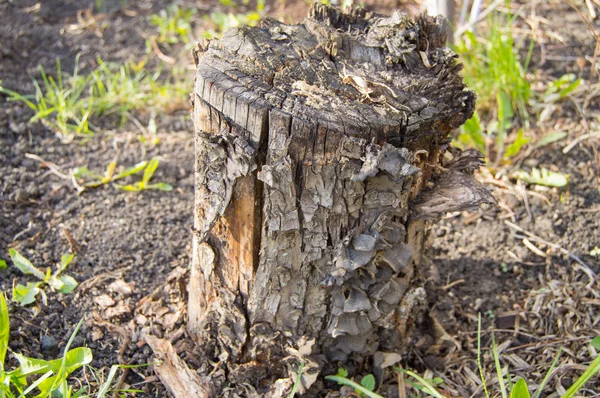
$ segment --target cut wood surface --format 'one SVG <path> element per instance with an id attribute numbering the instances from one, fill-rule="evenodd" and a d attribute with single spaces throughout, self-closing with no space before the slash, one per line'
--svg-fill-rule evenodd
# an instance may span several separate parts
<path id="1" fill-rule="evenodd" d="M 360 361 L 377 353 L 402 352 L 415 342 L 424 322 L 425 290 L 421 287 L 427 219 L 494 200 L 471 176 L 481 162 L 477 153 L 448 151 L 448 133 L 468 119 L 474 110 L 474 93 L 464 89 L 455 55 L 447 47 L 444 23 L 423 15 L 415 21 L 398 12 L 388 18 L 358 10 L 346 15 L 328 6 L 316 4 L 303 24 L 290 26 L 268 18 L 259 28 L 242 27 L 227 32 L 222 39 L 199 48 L 194 103 L 196 146 L 196 194 L 193 257 L 188 310 L 190 331 L 205 354 L 227 371 L 214 373 L 214 385 L 232 385 L 224 396 L 284 395 L 284 380 L 294 379 L 300 363 L 304 363 L 300 391 L 316 386 L 318 372 L 334 370 L 337 361 Z"/>

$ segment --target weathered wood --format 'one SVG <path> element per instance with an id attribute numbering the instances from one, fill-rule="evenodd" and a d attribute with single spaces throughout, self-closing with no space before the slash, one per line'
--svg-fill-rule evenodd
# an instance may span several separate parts
<path id="1" fill-rule="evenodd" d="M 360 360 L 376 353 L 404 350 L 413 341 L 425 301 L 425 290 L 419 285 L 426 232 L 424 220 L 449 210 L 455 211 L 494 199 L 471 176 L 480 161 L 477 155 L 455 153 L 453 162 L 444 161 L 450 131 L 463 123 L 474 111 L 474 94 L 464 89 L 454 54 L 445 47 L 445 28 L 438 20 L 423 16 L 414 22 L 400 12 L 388 18 L 357 10 L 348 15 L 317 3 L 303 24 L 291 26 L 270 19 L 259 28 L 235 28 L 199 51 L 194 100 L 194 118 L 196 129 L 196 197 L 193 258 L 189 295 L 189 330 L 204 350 L 227 369 L 227 376 L 213 378 L 217 384 L 227 382 L 235 387 L 226 394 L 248 396 L 262 392 L 272 397 L 285 393 L 286 378 L 293 377 L 300 362 L 305 363 L 301 389 L 309 388 L 323 369 L 340 360 Z"/>
<path id="2" fill-rule="evenodd" d="M 207 380 L 203 380 L 182 361 L 169 341 L 157 338 L 148 334 L 145 338 L 146 343 L 150 346 L 154 353 L 156 360 L 160 362 L 152 366 L 163 384 L 175 398 L 210 398 L 216 394 Z"/>

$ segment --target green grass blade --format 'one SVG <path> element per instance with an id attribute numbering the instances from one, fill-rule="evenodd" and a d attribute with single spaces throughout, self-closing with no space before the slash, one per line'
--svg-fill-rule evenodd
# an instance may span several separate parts
<path id="1" fill-rule="evenodd" d="M 126 169 L 113 178 L 113 181 L 125 178 L 125 177 L 133 175 L 138 173 L 145 169 L 148 164 L 148 161 L 143 161 L 133 166 Z"/>
<path id="2" fill-rule="evenodd" d="M 98 392 L 96 398 L 104 398 L 109 391 L 112 383 L 119 369 L 137 368 L 142 367 L 153 365 L 153 363 L 143 363 L 145 364 L 127 365 L 112 365 L 110 369 L 109 374 L 106 380 Z M 131 391 L 137 391 L 136 389 Z"/>
<path id="3" fill-rule="evenodd" d="M 442 394 L 441 395 L 433 385 L 426 380 L 417 374 L 409 370 L 397 367 L 392 368 L 397 371 L 402 372 L 414 378 L 422 384 L 421 390 L 426 393 L 434 397 L 439 398 L 446 398 Z"/>
<path id="4" fill-rule="evenodd" d="M 144 172 L 144 175 L 142 181 L 144 186 L 149 182 L 158 167 L 160 162 L 157 158 L 153 158 L 149 163 L 146 168 Z"/>
<path id="5" fill-rule="evenodd" d="M 530 398 L 530 395 L 528 389 L 527 383 L 524 379 L 520 378 L 515 384 L 511 392 L 510 398 Z"/>
<path id="6" fill-rule="evenodd" d="M 8 347 L 8 343 L 10 335 L 10 322 L 6 300 L 4 292 L 0 292 L 0 375 L 4 370 L 4 363 Z"/>
<path id="7" fill-rule="evenodd" d="M 586 370 L 575 382 L 566 392 L 561 398 L 570 398 L 574 396 L 583 386 L 583 385 L 597 373 L 600 371 L 600 356 L 599 354 L 589 366 Z"/>
<path id="8" fill-rule="evenodd" d="M 298 373 L 291 391 L 289 395 L 288 394 L 288 398 L 294 398 L 297 391 L 301 382 L 301 379 L 305 364 L 301 362 L 299 369 L 298 368 Z"/>
<path id="9" fill-rule="evenodd" d="M 495 365 L 501 392 L 503 398 L 508 398 L 505 382 L 503 377 L 496 343 L 494 334 L 492 331 L 492 351 Z"/>
<path id="10" fill-rule="evenodd" d="M 27 96 L 22 95 L 18 93 L 0 86 L 0 93 L 3 93 L 9 96 L 7 101 L 19 101 L 23 102 L 31 109 L 35 111 L 39 110 L 38 109 L 38 106 L 28 99 Z"/>
<path id="11" fill-rule="evenodd" d="M 477 343 L 477 363 L 481 381 L 486 398 L 490 398 L 489 392 L 488 392 L 486 383 L 484 371 L 481 360 L 481 312 L 478 315 L 478 320 Z"/>
<path id="12" fill-rule="evenodd" d="M 47 379 L 51 376 L 52 376 L 53 372 L 54 371 L 50 370 L 45 373 L 33 383 L 24 391 L 20 394 L 18 398 L 22 398 L 26 397 L 28 393 L 32 391 L 45 381 Z"/>
<path id="13" fill-rule="evenodd" d="M 558 141 L 566 137 L 567 133 L 563 131 L 559 131 L 561 132 L 557 132 L 551 133 L 546 135 L 536 142 L 533 148 L 536 149 L 541 147 Z"/>
<path id="14" fill-rule="evenodd" d="M 59 276 L 68 266 L 72 261 L 74 258 L 74 254 L 70 253 L 68 254 L 63 254 L 61 258 L 61 263 L 59 267 L 55 273 L 55 276 Z"/>
<path id="15" fill-rule="evenodd" d="M 170 184 L 164 183 L 157 183 L 155 184 L 150 184 L 146 186 L 146 189 L 156 189 L 165 192 L 169 192 L 173 190 L 173 188 Z"/>
<path id="16" fill-rule="evenodd" d="M 556 367 L 561 354 L 562 354 L 562 348 L 560 348 L 555 357 L 552 363 L 550 368 L 547 372 L 544 378 L 538 387 L 536 392 L 534 396 L 534 398 L 538 398 L 540 397 L 544 387 L 545 387 L 549 380 L 552 373 Z"/>
<path id="17" fill-rule="evenodd" d="M 357 383 L 347 378 L 335 375 L 333 376 L 326 376 L 325 379 L 337 382 L 339 384 L 348 386 L 353 388 L 357 391 L 363 394 L 368 397 L 373 398 L 385 398 L 369 390 Z"/>

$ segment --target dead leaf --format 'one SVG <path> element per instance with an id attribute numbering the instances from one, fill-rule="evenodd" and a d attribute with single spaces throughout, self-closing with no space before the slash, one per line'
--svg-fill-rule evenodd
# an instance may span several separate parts
<path id="1" fill-rule="evenodd" d="M 127 297 L 131 295 L 133 291 L 133 286 L 120 279 L 118 279 L 111 283 L 108 287 L 109 291 L 118 293 L 125 297 Z"/>
<path id="2" fill-rule="evenodd" d="M 97 341 L 103 338 L 104 337 L 104 333 L 101 328 L 95 327 L 94 327 L 93 326 L 91 336 L 92 334 L 92 341 Z"/>
<path id="3" fill-rule="evenodd" d="M 130 313 L 131 311 L 130 307 L 127 303 L 123 301 L 119 301 L 116 306 L 108 308 L 105 312 L 105 316 L 109 319 L 115 317 L 125 314 Z"/>
<path id="4" fill-rule="evenodd" d="M 101 295 L 93 298 L 93 301 L 98 305 L 104 309 L 105 308 L 113 306 L 115 302 L 109 295 L 105 294 Z"/>

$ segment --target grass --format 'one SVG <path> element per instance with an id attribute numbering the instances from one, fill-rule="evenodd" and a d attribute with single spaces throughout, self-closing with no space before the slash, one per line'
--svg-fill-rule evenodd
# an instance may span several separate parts
<path id="1" fill-rule="evenodd" d="M 15 266 L 22 272 L 27 275 L 34 275 L 38 280 L 37 282 L 28 282 L 27 285 L 17 284 L 13 289 L 13 300 L 24 306 L 34 303 L 39 293 L 43 298 L 44 304 L 46 301 L 46 296 L 43 289 L 44 286 L 49 286 L 53 291 L 57 291 L 63 294 L 71 293 L 78 285 L 77 281 L 72 277 L 68 275 L 63 275 L 63 273 L 74 258 L 74 254 L 66 254 L 62 256 L 61 261 L 54 273 L 49 266 L 44 272 L 33 265 L 29 260 L 13 249 L 9 249 L 9 254 Z"/>
<path id="2" fill-rule="evenodd" d="M 503 366 L 502 362 L 515 363 L 510 360 L 504 360 L 500 354 L 493 332 L 491 336 L 491 347 L 489 351 L 492 356 L 495 373 L 495 378 L 489 378 L 483 363 L 484 349 L 481 343 L 482 338 L 481 313 L 478 317 L 476 362 L 479 374 L 481 394 L 487 398 L 497 397 L 508 398 L 540 398 L 552 378 L 557 376 L 558 364 L 563 351 L 559 349 L 550 365 L 541 380 L 533 380 L 529 382 L 524 378 L 511 375 L 508 366 Z M 398 377 L 399 383 L 400 396 L 413 397 L 431 396 L 437 398 L 443 398 L 447 396 L 435 387 L 445 383 L 442 378 L 427 376 L 423 377 L 413 371 L 396 366 L 392 366 L 393 371 L 409 376 L 413 381 Z M 588 364 L 583 365 L 583 373 L 572 382 L 569 388 L 561 394 L 559 398 L 573 398 L 581 391 L 588 382 L 600 372 L 600 355 L 596 355 L 596 350 L 600 350 L 600 335 L 590 341 L 590 352 L 597 356 Z M 326 376 L 325 379 L 337 382 L 338 384 L 353 388 L 356 395 L 372 398 L 384 398 L 375 392 L 376 383 L 372 374 L 365 375 L 359 383 L 349 378 L 347 370 L 340 368 L 336 375 Z M 535 391 L 530 391 L 530 384 L 537 385 Z"/>
<path id="3" fill-rule="evenodd" d="M 0 398 L 12 398 L 21 397 L 26 398 L 35 396 L 36 398 L 57 397 L 67 398 L 82 397 L 85 391 L 85 387 L 73 393 L 73 387 L 69 383 L 69 375 L 75 371 L 91 363 L 93 357 L 91 349 L 84 347 L 70 348 L 76 335 L 81 327 L 83 320 L 79 322 L 72 334 L 66 346 L 62 357 L 51 361 L 26 357 L 18 353 L 12 353 L 19 364 L 17 368 L 11 370 L 5 369 L 5 362 L 10 334 L 10 324 L 7 304 L 4 294 L 0 292 Z"/>
<path id="4" fill-rule="evenodd" d="M 102 116 L 116 116 L 122 126 L 132 111 L 142 112 L 159 111 L 166 114 L 185 107 L 190 85 L 183 70 L 175 69 L 166 77 L 161 71 L 151 72 L 145 69 L 145 60 L 140 63 L 115 64 L 97 60 L 98 66 L 85 76 L 81 74 L 79 68 L 79 59 L 77 56 L 73 73 L 69 75 L 63 73 L 58 59 L 55 76 L 48 75 L 40 64 L 41 83 L 33 81 L 35 92 L 30 95 L 25 95 L 0 86 L 0 93 L 7 95 L 9 101 L 22 101 L 35 113 L 30 119 L 30 123 L 41 122 L 65 141 L 70 141 L 75 137 L 90 136 L 99 129 L 94 123 Z"/>
<path id="5" fill-rule="evenodd" d="M 531 392 L 529 391 L 528 382 L 523 378 L 518 378 L 516 382 L 512 385 L 512 378 L 509 372 L 507 371 L 506 381 L 510 388 L 510 396 L 506 387 L 505 380 L 500 363 L 500 357 L 493 333 L 492 334 L 492 345 L 491 352 L 494 360 L 496 372 L 496 378 L 501 398 L 531 398 Z M 600 355 L 597 355 L 595 359 L 585 367 L 584 372 L 576 379 L 565 393 L 560 396 L 560 398 L 572 398 L 580 391 L 587 382 L 600 372 Z M 481 330 L 481 314 L 479 314 L 478 323 L 478 364 L 480 371 L 480 375 L 482 384 L 486 398 L 490 398 L 492 396 L 488 390 L 485 372 L 481 364 L 480 360 L 482 353 L 480 344 Z M 539 398 L 557 366 L 560 357 L 561 351 L 559 350 L 543 379 L 541 380 L 533 398 Z M 591 341 L 592 346 L 599 338 L 597 338 Z"/>
<path id="6" fill-rule="evenodd" d="M 472 31 L 467 31 L 459 38 L 454 49 L 459 55 L 464 67 L 463 75 L 466 85 L 476 92 L 478 98 L 476 113 L 463 126 L 457 140 L 460 146 L 476 148 L 484 154 L 489 164 L 493 167 L 508 165 L 528 146 L 534 148 L 549 144 L 564 138 L 565 134 L 561 132 L 550 134 L 534 143 L 527 132 L 532 116 L 535 117 L 535 104 L 545 105 L 567 98 L 582 82 L 572 74 L 567 74 L 549 84 L 545 92 L 540 95 L 533 92 L 527 73 L 535 42 L 530 40 L 526 55 L 522 58 L 513 34 L 517 16 L 510 13 L 510 1 L 505 1 L 507 12 L 494 10 L 488 14 L 485 24 L 478 26 L 478 36 Z"/>
<path id="7" fill-rule="evenodd" d="M 195 41 L 193 37 L 191 21 L 195 14 L 196 10 L 178 6 L 177 4 L 170 4 L 167 8 L 160 11 L 156 14 L 150 15 L 150 22 L 158 29 L 158 34 L 156 38 L 157 42 L 167 44 L 187 43 Z"/>
<path id="8" fill-rule="evenodd" d="M 75 380 L 69 378 L 71 374 L 81 369 L 85 369 L 93 361 L 93 354 L 90 348 L 82 347 L 70 348 L 83 323 L 82 319 L 75 327 L 63 351 L 62 357 L 54 360 L 46 360 L 27 357 L 19 353 L 12 353 L 19 366 L 9 371 L 5 365 L 6 358 L 9 351 L 10 321 L 6 299 L 4 293 L 0 292 L 0 398 L 87 398 L 91 397 L 92 384 L 88 384 L 78 387 L 77 391 L 74 391 Z M 142 367 L 150 364 L 142 364 L 140 365 L 112 365 L 106 379 L 101 381 L 96 388 L 97 393 L 92 395 L 96 398 L 105 398 L 110 390 L 119 369 Z M 111 392 L 141 392 L 138 390 L 115 390 Z M 98 376 L 101 372 L 92 372 L 99 382 Z"/>
<path id="9" fill-rule="evenodd" d="M 256 26 L 262 17 L 265 9 L 265 0 L 257 0 L 256 5 L 256 9 L 245 13 L 234 13 L 232 10 L 225 13 L 221 12 L 212 12 L 206 19 L 212 26 L 203 32 L 203 38 L 212 39 L 221 37 L 223 33 L 230 29 L 243 25 Z M 232 0 L 220 0 L 222 5 L 228 7 L 235 7 L 236 5 Z M 246 4 L 249 2 L 243 2 Z"/>
<path id="10" fill-rule="evenodd" d="M 163 182 L 149 183 L 160 163 L 159 158 L 154 158 L 149 161 L 143 161 L 125 169 L 116 174 L 117 161 L 113 161 L 108 165 L 104 175 L 100 175 L 90 170 L 86 167 L 80 167 L 73 169 L 72 173 L 73 177 L 80 185 L 80 191 L 87 189 L 96 188 L 105 185 L 112 184 L 116 187 L 123 190 L 137 192 L 147 190 L 158 190 L 167 192 L 173 190 L 172 186 Z M 118 184 L 115 182 L 140 173 L 144 172 L 141 180 L 132 184 L 124 185 Z"/>
<path id="11" fill-rule="evenodd" d="M 515 125 L 527 125 L 529 118 L 528 107 L 531 96 L 531 87 L 526 75 L 533 45 L 531 41 L 527 58 L 522 62 L 519 58 L 512 31 L 516 16 L 495 11 L 488 15 L 487 23 L 480 36 L 476 36 L 474 32 L 468 30 L 457 42 L 455 50 L 460 56 L 464 66 L 464 77 L 466 84 L 476 92 L 478 97 L 478 109 L 472 118 L 464 124 L 458 139 L 463 144 L 478 149 L 497 165 L 503 160 L 515 156 L 528 141 L 523 135 L 523 130 L 519 130 L 517 137 L 510 146 L 506 143 L 509 133 Z"/>

